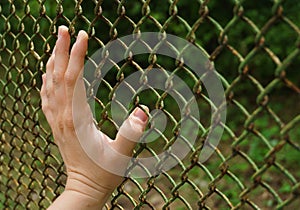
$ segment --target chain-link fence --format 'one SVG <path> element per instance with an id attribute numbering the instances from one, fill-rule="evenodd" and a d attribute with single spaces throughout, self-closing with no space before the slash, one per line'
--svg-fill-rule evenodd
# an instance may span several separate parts
<path id="1" fill-rule="evenodd" d="M 118 128 L 111 116 L 110 108 L 116 86 L 130 74 L 137 71 L 145 72 L 149 66 L 174 73 L 184 80 L 196 97 L 200 110 L 201 119 L 196 119 L 199 130 L 196 143 L 190 146 L 190 153 L 170 170 L 149 178 L 126 178 L 113 194 L 106 205 L 106 209 L 280 209 L 297 209 L 300 204 L 300 171 L 299 167 L 300 153 L 300 85 L 299 69 L 300 63 L 300 2 L 291 0 L 256 1 L 230 0 L 223 1 L 211 0 L 164 0 L 160 1 L 148 0 L 89 0 L 85 1 L 39 0 L 5 0 L 0 2 L 0 127 L 0 209 L 35 209 L 46 208 L 63 191 L 66 178 L 62 161 L 40 107 L 39 91 L 41 86 L 41 77 L 57 37 L 58 26 L 63 24 L 68 26 L 73 42 L 80 29 L 86 30 L 89 35 L 89 50 L 87 58 L 111 40 L 115 40 L 125 35 L 141 32 L 166 32 L 183 38 L 207 52 L 209 59 L 214 62 L 218 75 L 224 86 L 227 103 L 227 121 L 223 125 L 224 133 L 212 156 L 204 163 L 200 162 L 198 157 L 209 129 L 210 111 L 211 104 L 204 87 L 194 73 L 180 62 L 176 62 L 160 55 L 137 56 L 115 64 L 101 87 L 101 93 L 96 100 L 96 120 L 103 131 L 113 138 Z M 149 143 L 140 143 L 135 150 L 135 156 L 155 156 L 173 144 L 179 131 L 181 121 L 178 109 L 173 100 L 166 92 L 152 88 L 135 95 L 132 105 L 145 104 L 166 114 L 167 125 L 165 131 L 156 131 L 157 140 Z"/>

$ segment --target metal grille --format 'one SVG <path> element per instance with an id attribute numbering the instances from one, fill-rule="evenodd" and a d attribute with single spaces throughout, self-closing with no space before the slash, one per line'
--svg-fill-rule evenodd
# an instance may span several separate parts
<path id="1" fill-rule="evenodd" d="M 199 163 L 197 156 L 204 142 L 200 141 L 192 147 L 190 154 L 171 170 L 147 179 L 139 179 L 127 178 L 116 190 L 106 205 L 105 209 L 286 209 L 297 209 L 300 204 L 300 171 L 299 167 L 300 153 L 300 96 L 299 58 L 300 50 L 300 2 L 291 0 L 256 1 L 228 0 L 224 1 L 210 0 L 165 0 L 161 1 L 139 0 L 132 1 L 118 0 L 111 1 L 107 0 L 66 1 L 58 0 L 5 0 L 0 2 L 0 126 L 0 209 L 36 209 L 47 208 L 54 199 L 63 191 L 66 176 L 61 158 L 52 138 L 50 130 L 41 111 L 39 93 L 41 85 L 41 77 L 57 36 L 57 27 L 62 24 L 67 25 L 73 39 L 81 28 L 89 33 L 89 49 L 88 56 L 111 40 L 140 31 L 167 32 L 186 39 L 207 52 L 215 65 L 226 92 L 228 117 L 223 136 L 213 155 L 204 163 Z M 117 129 L 111 117 L 109 110 L 113 93 L 117 84 L 131 72 L 143 70 L 151 63 L 160 68 L 175 72 L 193 88 L 199 84 L 188 68 L 180 68 L 165 58 L 156 57 L 157 59 L 139 58 L 116 65 L 103 87 L 103 93 L 99 96 L 96 120 L 103 131 L 113 137 Z M 171 143 L 180 121 L 171 100 L 162 92 L 150 89 L 145 95 L 141 94 L 135 102 L 145 104 L 152 108 L 158 108 L 169 114 L 171 123 L 157 144 L 165 146 Z M 209 108 L 209 100 L 204 92 L 194 89 L 202 109 L 201 118 L 198 122 L 203 129 L 199 134 L 199 140 L 208 128 L 209 119 L 205 114 Z M 143 143 L 137 146 L 135 155 L 158 154 L 159 148 L 154 144 Z"/>

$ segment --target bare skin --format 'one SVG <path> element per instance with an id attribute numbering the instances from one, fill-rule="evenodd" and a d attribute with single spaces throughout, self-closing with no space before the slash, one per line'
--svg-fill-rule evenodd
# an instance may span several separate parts
<path id="1" fill-rule="evenodd" d="M 82 77 L 82 73 L 84 65 L 84 58 L 87 50 L 88 42 L 88 36 L 84 31 L 80 31 L 76 41 L 72 48 L 71 52 L 69 55 L 70 41 L 70 37 L 66 26 L 59 27 L 58 40 L 51 56 L 48 61 L 46 68 L 46 72 L 43 76 L 43 84 L 41 89 L 42 109 L 52 130 L 55 141 L 63 158 L 67 172 L 67 181 L 65 190 L 53 203 L 48 209 L 70 209 L 74 210 L 79 209 L 98 209 L 102 207 L 112 192 L 121 182 L 123 178 L 117 175 L 113 174 L 98 166 L 86 153 L 82 148 L 75 131 L 78 129 L 87 137 L 85 141 L 91 141 L 93 145 L 98 146 L 104 149 L 109 146 L 120 153 L 128 156 L 132 155 L 132 151 L 138 139 L 129 140 L 120 134 L 117 135 L 116 140 L 112 140 L 107 136 L 99 131 L 93 123 L 93 117 L 90 108 L 86 101 L 85 89 Z M 136 108 L 127 120 L 131 126 L 127 126 L 122 130 L 128 133 L 137 133 L 136 138 L 141 136 L 148 120 L 147 116 L 140 108 Z M 117 158 L 112 154 L 106 154 L 105 159 L 111 161 L 110 165 L 118 162 Z M 80 119 L 80 127 L 75 127 L 73 112 L 78 112 Z M 72 107 L 75 101 L 78 106 Z"/>

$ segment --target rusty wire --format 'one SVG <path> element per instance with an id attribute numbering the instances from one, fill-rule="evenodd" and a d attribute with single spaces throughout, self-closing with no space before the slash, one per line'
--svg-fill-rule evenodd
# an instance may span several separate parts
<path id="1" fill-rule="evenodd" d="M 222 15 L 216 13 L 214 5 L 226 3 L 213 0 L 192 0 L 187 8 L 179 0 L 160 1 L 168 10 L 163 10 L 150 0 L 131 1 L 117 0 L 113 1 L 99 0 L 79 1 L 45 0 L 5 0 L 0 2 L 0 108 L 0 209 L 45 209 L 63 190 L 66 178 L 62 160 L 52 138 L 50 130 L 41 111 L 39 93 L 41 85 L 41 77 L 57 36 L 57 29 L 60 24 L 68 26 L 73 39 L 81 28 L 89 33 L 89 48 L 87 60 L 94 50 L 123 35 L 147 31 L 167 32 L 184 38 L 207 52 L 214 63 L 225 88 L 227 101 L 228 117 L 223 137 L 214 154 L 206 163 L 200 163 L 197 159 L 208 124 L 199 120 L 198 125 L 204 129 L 199 134 L 199 143 L 193 146 L 190 154 L 173 169 L 157 176 L 146 179 L 126 178 L 113 194 L 105 206 L 106 209 L 270 209 L 296 209 L 300 204 L 300 177 L 299 162 L 292 161 L 300 158 L 299 133 L 300 111 L 299 97 L 300 93 L 299 78 L 293 71 L 298 71 L 300 38 L 299 22 L 295 22 L 294 15 L 284 12 L 294 5 L 286 3 L 294 1 L 274 1 L 270 7 L 265 9 L 269 19 L 262 19 L 248 12 L 249 4 L 255 9 L 256 0 L 249 2 L 237 0 L 227 1 Z M 117 64 L 112 77 L 108 78 L 103 88 L 105 93 L 96 100 L 99 108 L 97 122 L 99 127 L 113 136 L 117 128 L 108 111 L 110 107 L 115 87 L 132 71 L 143 71 L 151 66 L 165 70 L 164 62 L 152 57 L 145 66 L 138 61 L 130 59 L 121 64 Z M 166 148 L 174 139 L 179 122 L 175 115 L 174 110 L 163 103 L 168 98 L 165 94 L 154 89 L 146 93 L 152 95 L 152 107 L 160 109 L 170 116 L 170 129 L 159 138 L 160 144 Z M 205 111 L 210 101 L 198 87 L 200 78 L 195 78 L 188 68 L 178 65 L 169 70 L 178 73 L 186 79 L 193 82 L 192 87 Z M 268 35 L 272 29 L 284 26 L 294 40 L 289 52 L 283 53 L 275 49 L 282 46 L 281 34 L 278 34 L 278 42 L 271 42 Z M 135 149 L 135 156 L 143 154 L 158 154 L 156 147 L 143 142 Z M 273 68 L 267 78 L 263 78 L 257 71 L 264 71 L 264 62 L 272 63 Z M 249 30 L 238 36 L 233 32 L 241 25 L 246 25 Z M 209 30 L 213 36 L 208 40 L 203 39 L 205 30 Z M 247 38 L 251 40 L 248 46 L 235 45 Z M 145 103 L 143 96 L 138 96 L 133 103 Z M 184 16 L 183 10 L 190 10 L 191 17 Z M 258 152 L 253 151 L 251 144 L 257 145 Z M 268 136 L 268 130 L 274 130 L 272 136 Z M 251 88 L 243 89 L 245 83 Z M 292 160 L 285 157 L 293 154 Z M 260 123 L 267 119 L 267 124 Z M 278 102 L 282 105 L 277 109 Z"/>

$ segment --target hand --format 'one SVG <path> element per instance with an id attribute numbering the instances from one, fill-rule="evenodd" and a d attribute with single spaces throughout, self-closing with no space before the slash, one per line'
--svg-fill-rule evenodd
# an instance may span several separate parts
<path id="1" fill-rule="evenodd" d="M 107 147 L 127 156 L 131 156 L 134 146 L 142 134 L 148 119 L 146 114 L 140 108 L 136 108 L 120 129 L 124 133 L 134 133 L 134 139 L 128 139 L 118 132 L 116 140 L 112 140 L 97 129 L 93 122 L 93 117 L 89 106 L 86 100 L 86 93 L 82 76 L 83 75 L 84 59 L 86 54 L 88 43 L 88 36 L 84 31 L 80 31 L 69 56 L 70 41 L 70 37 L 66 26 L 59 27 L 58 38 L 53 53 L 49 59 L 46 68 L 46 74 L 43 75 L 43 84 L 41 89 L 42 109 L 52 130 L 55 142 L 58 146 L 66 167 L 67 173 L 67 182 L 65 192 L 51 205 L 50 209 L 85 209 L 98 208 L 105 203 L 107 198 L 115 188 L 122 181 L 122 177 L 109 172 L 99 166 L 85 151 L 79 141 L 84 141 L 93 148 L 98 149 L 89 151 L 91 156 L 99 158 L 99 161 L 109 161 L 105 164 L 118 164 L 118 160 L 116 156 L 105 151 Z"/>

